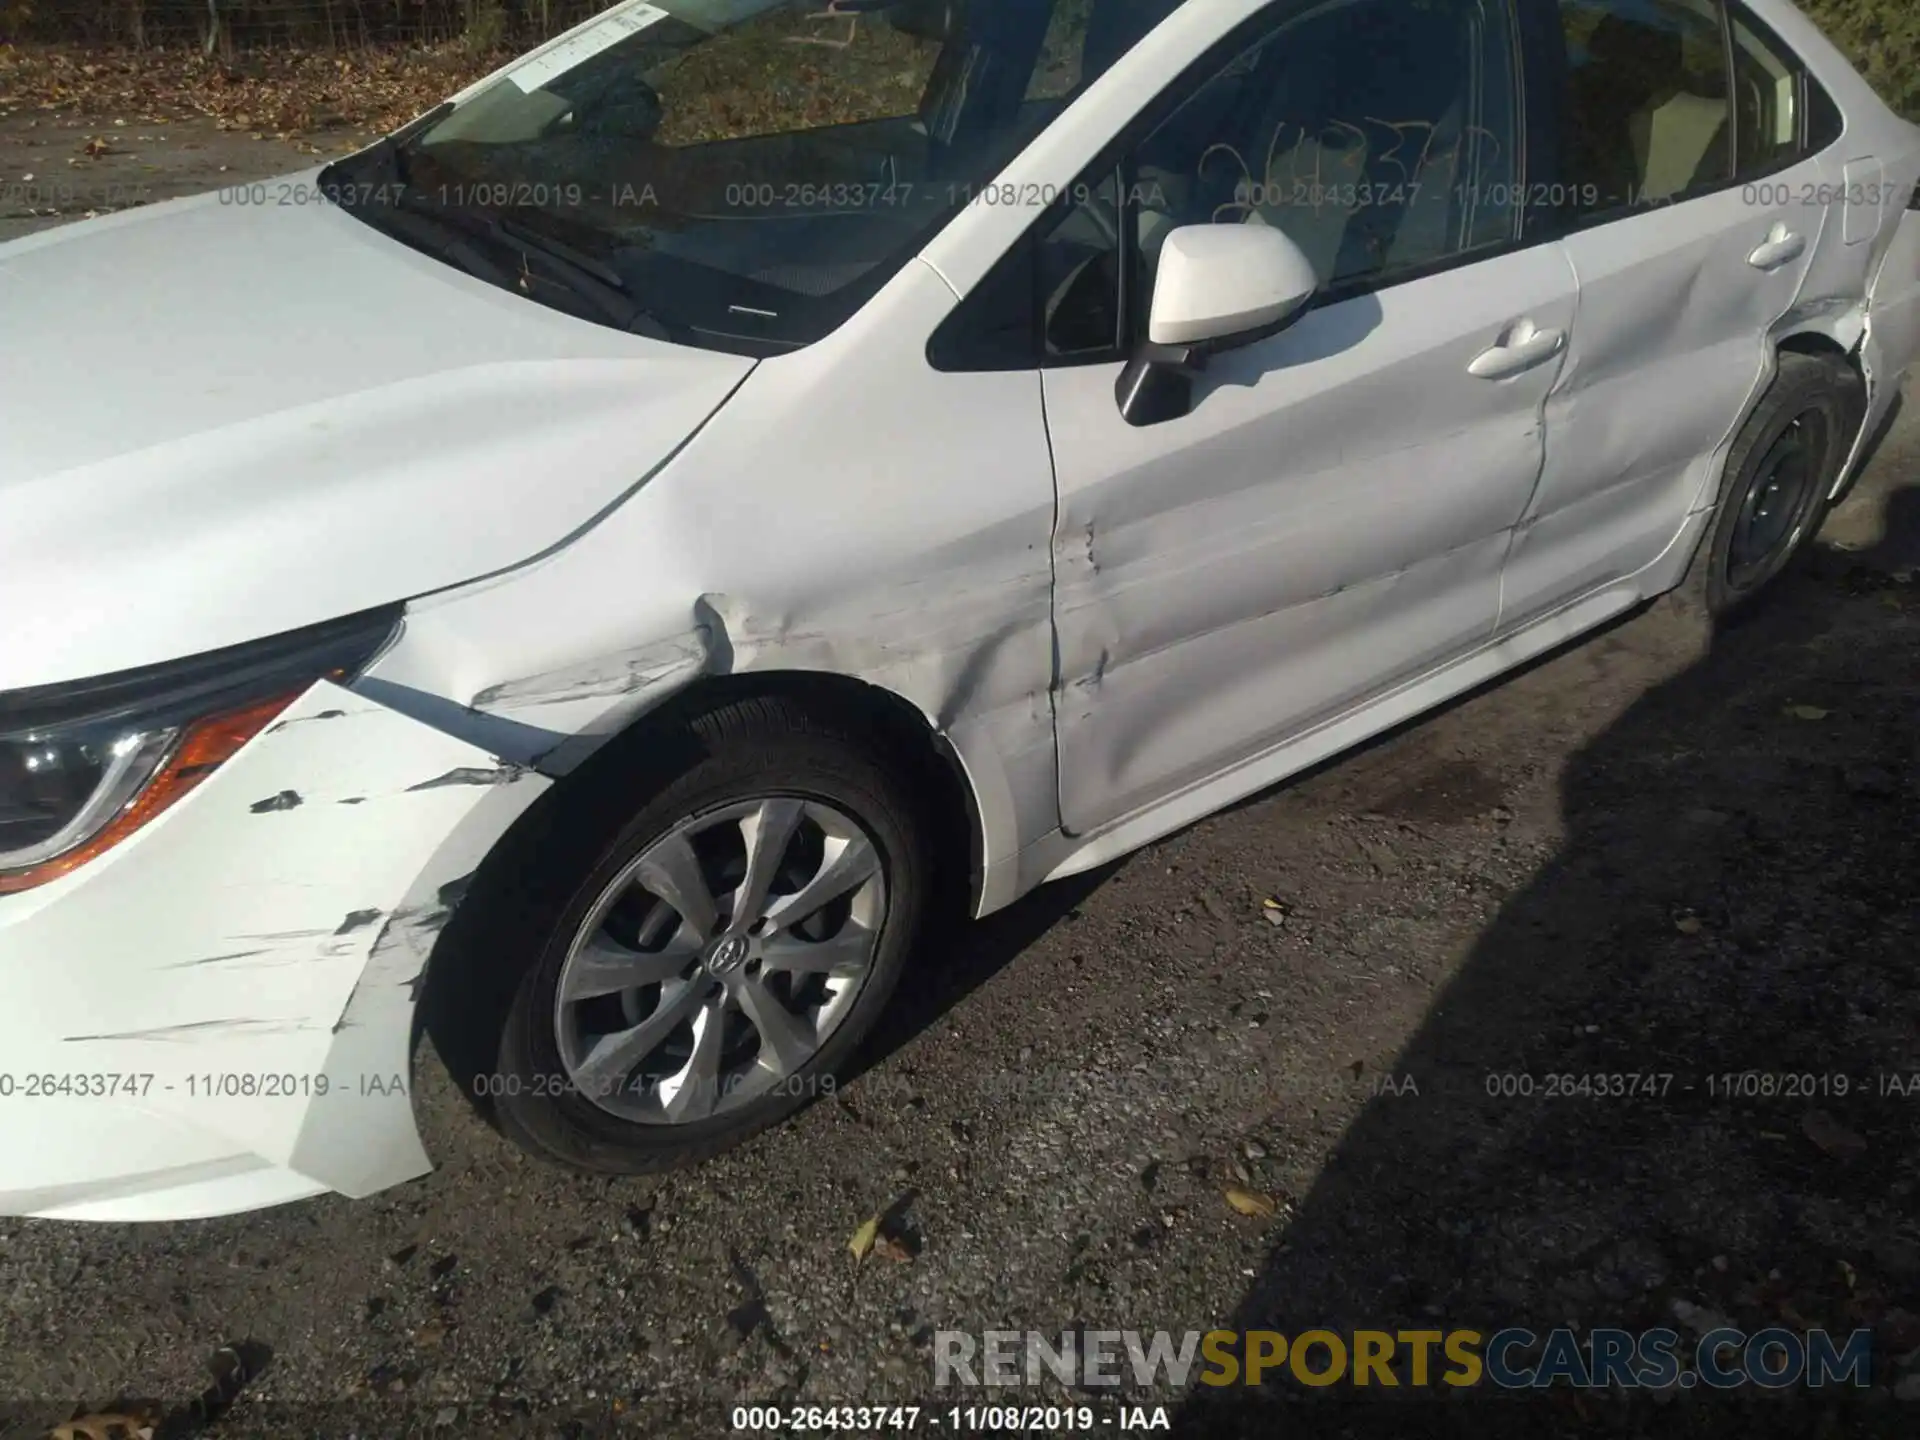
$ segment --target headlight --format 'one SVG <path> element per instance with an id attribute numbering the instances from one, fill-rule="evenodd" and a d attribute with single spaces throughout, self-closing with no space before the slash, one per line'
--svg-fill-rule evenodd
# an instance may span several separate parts
<path id="1" fill-rule="evenodd" d="M 392 607 L 175 662 L 84 681 L 0 694 L 0 894 L 31 888 L 71 871 L 125 838 L 191 790 L 319 679 L 349 680 L 381 651 L 398 626 L 400 609 Z"/>

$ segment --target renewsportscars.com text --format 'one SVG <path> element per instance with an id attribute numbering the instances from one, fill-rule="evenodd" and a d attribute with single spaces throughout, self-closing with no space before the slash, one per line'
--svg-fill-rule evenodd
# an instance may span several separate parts
<path id="1" fill-rule="evenodd" d="M 1824 1330 L 1718 1328 L 1694 1340 L 1672 1329 L 1560 1328 L 1540 1333 L 1512 1326 L 1491 1332 L 1472 1330 L 1307 1330 L 1291 1335 L 1272 1330 L 1190 1332 L 1098 1330 L 1052 1334 L 1006 1330 L 934 1332 L 933 1363 L 936 1386 L 1018 1387 L 1052 1381 L 1072 1386 L 1213 1387 L 1295 1384 L 1311 1387 L 1427 1387 L 1527 1389 L 1564 1385 L 1580 1388 L 1783 1388 L 1870 1385 L 1872 1332 L 1864 1329 L 1836 1335 Z"/>

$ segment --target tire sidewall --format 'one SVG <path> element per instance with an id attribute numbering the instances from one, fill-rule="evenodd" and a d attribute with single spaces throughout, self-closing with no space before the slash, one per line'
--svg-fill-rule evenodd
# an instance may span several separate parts
<path id="1" fill-rule="evenodd" d="M 732 746 L 716 749 L 655 795 L 620 829 L 544 930 L 546 938 L 519 985 L 500 1040 L 497 1108 L 509 1131 L 570 1166 L 628 1174 L 678 1164 L 719 1152 L 835 1089 L 835 1071 L 852 1056 L 895 990 L 915 942 L 928 891 L 925 856 L 917 817 L 886 769 L 841 742 L 794 735 L 754 752 Z M 553 1028 L 558 979 L 578 929 L 622 869 L 646 847 L 691 817 L 749 798 L 776 795 L 823 801 L 854 817 L 875 843 L 886 885 L 886 907 L 872 966 L 854 1004 L 820 1050 L 777 1091 L 708 1119 L 679 1125 L 639 1123 L 606 1112 L 567 1085 Z"/>
<path id="2" fill-rule="evenodd" d="M 1849 405 L 1848 383 L 1857 380 L 1850 369 L 1811 357 L 1791 354 L 1784 356 L 1776 381 L 1741 431 L 1730 452 L 1726 480 L 1699 561 L 1698 597 L 1712 616 L 1729 616 L 1743 611 L 1793 564 L 1824 520 L 1829 496 L 1847 452 Z M 1826 452 L 1820 456 L 1818 480 L 1802 503 L 1790 537 L 1756 579 L 1736 590 L 1729 582 L 1729 556 L 1746 495 L 1754 482 L 1756 468 L 1795 421 L 1810 411 L 1820 412 L 1826 429 Z"/>

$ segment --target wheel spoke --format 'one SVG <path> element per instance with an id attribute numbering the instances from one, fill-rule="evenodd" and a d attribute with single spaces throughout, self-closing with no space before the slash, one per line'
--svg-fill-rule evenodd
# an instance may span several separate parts
<path id="1" fill-rule="evenodd" d="M 773 926 L 785 928 L 808 917 L 830 901 L 855 889 L 876 874 L 879 868 L 878 855 L 865 838 L 829 839 L 828 852 L 820 869 L 800 890 L 791 895 L 778 897 L 768 908 L 766 917 Z"/>
<path id="2" fill-rule="evenodd" d="M 630 1123 L 668 1127 L 701 1123 L 736 1111 L 803 1070 L 857 1007 L 887 920 L 887 880 L 879 846 L 862 820 L 823 800 L 760 792 L 689 814 L 644 847 L 580 922 L 552 991 L 553 1034 L 562 1064 L 583 1100 Z M 734 860 L 729 827 L 737 827 L 742 853 Z"/>
<path id="3" fill-rule="evenodd" d="M 597 935 L 569 959 L 561 977 L 560 1000 L 573 1003 L 654 983 L 666 983 L 680 978 L 699 950 L 697 942 L 677 936 L 660 951 L 636 951 L 614 943 L 604 935 Z"/>
<path id="4" fill-rule="evenodd" d="M 719 1100 L 720 1062 L 724 1030 L 725 1004 L 724 996 L 716 992 L 693 1016 L 694 1045 L 688 1062 L 679 1075 L 661 1084 L 665 1113 L 670 1120 L 681 1123 L 706 1117 L 712 1113 Z"/>
<path id="5" fill-rule="evenodd" d="M 772 937 L 763 948 L 763 968 L 770 972 L 820 973 L 835 978 L 853 978 L 864 974 L 870 965 L 875 936 L 872 931 L 850 921 L 831 939 L 813 942 L 788 934 Z"/>
<path id="6" fill-rule="evenodd" d="M 665 988 L 659 1005 L 652 1014 L 634 1026 L 602 1036 L 572 1072 L 572 1078 L 589 1099 L 603 1099 L 617 1092 L 629 1073 L 654 1050 L 695 1010 L 709 992 L 708 984 L 700 979 Z"/>
<path id="7" fill-rule="evenodd" d="M 780 865 L 804 814 L 804 807 L 800 801 L 786 798 L 772 798 L 762 802 L 755 811 L 740 822 L 746 853 L 746 874 L 735 896 L 728 928 L 730 934 L 741 934 L 760 917 Z"/>
<path id="8" fill-rule="evenodd" d="M 744 979 L 737 988 L 736 997 L 743 1012 L 758 1032 L 761 1042 L 759 1060 L 760 1067 L 779 1076 L 791 1075 L 812 1055 L 816 1043 L 810 1027 L 786 1008 L 772 991 L 757 979 Z"/>
<path id="9" fill-rule="evenodd" d="M 663 838 L 648 850 L 635 871 L 635 880 L 678 912 L 694 939 L 704 941 L 714 934 L 717 923 L 715 904 L 701 870 L 697 856 L 685 835 L 676 832 Z"/>

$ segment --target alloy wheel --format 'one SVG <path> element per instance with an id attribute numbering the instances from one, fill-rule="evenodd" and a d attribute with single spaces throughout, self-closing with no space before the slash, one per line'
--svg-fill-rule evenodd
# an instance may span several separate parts
<path id="1" fill-rule="evenodd" d="M 840 809 L 814 799 L 769 794 L 688 816 L 641 851 L 608 885 L 575 934 L 557 980 L 554 1021 L 558 1053 L 572 1089 L 598 1108 L 631 1122 L 682 1125 L 721 1114 L 789 1085 L 845 1019 L 869 975 L 886 915 L 886 884 L 879 849 L 864 827 Z"/>

